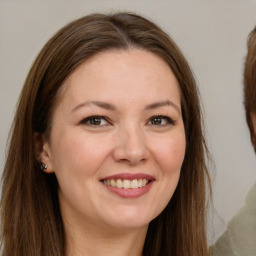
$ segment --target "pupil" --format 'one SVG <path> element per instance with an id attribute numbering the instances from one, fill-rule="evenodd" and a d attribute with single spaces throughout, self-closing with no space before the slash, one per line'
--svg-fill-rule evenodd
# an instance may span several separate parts
<path id="1" fill-rule="evenodd" d="M 153 124 L 159 125 L 160 123 L 161 125 L 161 118 L 154 118 L 153 120 Z"/>
<path id="2" fill-rule="evenodd" d="M 93 125 L 100 125 L 101 121 L 101 119 L 99 118 L 95 118 L 91 120 L 90 119 L 90 123 Z"/>

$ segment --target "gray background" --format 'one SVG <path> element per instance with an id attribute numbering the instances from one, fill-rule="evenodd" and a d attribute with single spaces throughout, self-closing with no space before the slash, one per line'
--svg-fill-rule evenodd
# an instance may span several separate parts
<path id="1" fill-rule="evenodd" d="M 209 223 L 209 243 L 213 242 L 223 231 L 226 223 L 239 208 L 243 202 L 245 195 L 256 179 L 256 163 L 244 117 L 242 91 L 242 81 L 243 65 L 246 52 L 246 39 L 249 32 L 256 24 L 256 0 L 250 0 L 203 0 L 140 0 L 68 1 L 61 0 L 41 1 L 10 0 L 4 1 L 0 0 L 0 144 L 0 170 L 4 169 L 5 147 L 17 100 L 25 78 L 32 63 L 38 52 L 50 37 L 61 27 L 72 20 L 88 13 L 101 11 L 105 12 L 122 10 L 134 11 L 152 19 L 171 35 L 187 57 L 196 76 L 203 100 L 207 135 L 209 147 L 214 159 L 214 164 L 209 165 L 213 181 L 214 196 L 213 201 L 213 208 L 210 212 Z"/>

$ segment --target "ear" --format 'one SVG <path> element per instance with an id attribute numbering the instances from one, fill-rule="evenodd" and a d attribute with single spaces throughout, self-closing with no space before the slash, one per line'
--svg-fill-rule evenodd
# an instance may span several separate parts
<path id="1" fill-rule="evenodd" d="M 36 133 L 38 132 L 34 133 L 34 140 L 35 150 L 35 154 L 37 161 L 41 164 L 47 165 L 47 168 L 42 170 L 45 172 L 48 173 L 53 173 L 53 167 L 51 157 L 51 152 L 50 148 L 49 143 L 45 138 L 45 136 L 40 133 Z"/>

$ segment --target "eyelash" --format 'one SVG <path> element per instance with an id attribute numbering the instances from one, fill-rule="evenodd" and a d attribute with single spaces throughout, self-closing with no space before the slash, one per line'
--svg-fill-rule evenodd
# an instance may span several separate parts
<path id="1" fill-rule="evenodd" d="M 106 117 L 98 115 L 93 115 L 95 116 L 90 116 L 84 119 L 80 122 L 80 124 L 94 126 L 106 126 L 111 123 Z M 147 122 L 147 124 L 155 126 L 162 126 L 171 125 L 175 125 L 175 121 L 169 117 L 168 116 L 160 115 L 155 115 L 157 116 L 152 116 Z M 165 124 L 148 124 L 154 120 L 158 119 L 158 121 L 163 122 L 161 121 L 166 120 L 167 123 Z M 104 120 L 106 123 L 108 123 L 103 125 L 94 123 L 92 122 L 95 121 L 100 123 Z M 95 120 L 98 119 L 97 121 Z"/>

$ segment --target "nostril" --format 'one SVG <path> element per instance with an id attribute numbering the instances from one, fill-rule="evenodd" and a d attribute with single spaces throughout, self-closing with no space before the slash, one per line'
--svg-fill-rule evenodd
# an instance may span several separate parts
<path id="1" fill-rule="evenodd" d="M 116 162 L 117 161 L 127 163 L 131 165 L 137 165 L 137 164 L 145 161 L 149 157 L 149 153 L 144 135 L 140 128 L 129 125 L 126 125 L 125 128 L 119 130 L 118 136 L 115 146 L 113 150 L 113 156 Z"/>
<path id="2" fill-rule="evenodd" d="M 113 155 L 115 160 L 121 162 L 128 163 L 132 165 L 136 165 L 139 163 L 144 162 L 146 161 L 148 157 L 148 153 L 146 149 L 140 150 L 131 150 L 128 148 L 122 147 L 124 148 L 120 147 L 114 150 Z"/>

